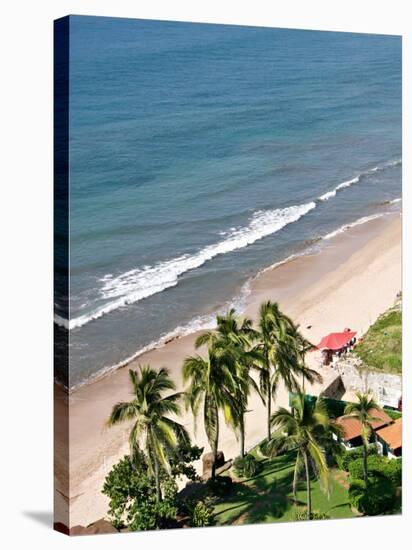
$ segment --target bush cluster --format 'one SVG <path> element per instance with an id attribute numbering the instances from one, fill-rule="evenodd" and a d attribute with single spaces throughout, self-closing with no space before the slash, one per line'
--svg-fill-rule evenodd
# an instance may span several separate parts
<path id="1" fill-rule="evenodd" d="M 368 457 L 368 472 L 372 475 L 379 475 L 383 476 L 391 481 L 396 488 L 402 484 L 402 460 L 391 460 L 378 455 Z M 349 464 L 349 470 L 352 480 L 363 480 L 363 459 L 360 458 L 353 461 Z"/>
<path id="2" fill-rule="evenodd" d="M 381 475 L 373 475 L 369 477 L 367 488 L 364 481 L 359 479 L 354 479 L 351 483 L 349 489 L 349 502 L 360 512 L 366 515 L 378 515 L 393 511 L 396 499 L 396 493 L 395 488 L 391 480 Z"/>
<path id="3" fill-rule="evenodd" d="M 157 527 L 168 527 L 174 524 L 177 511 L 176 503 L 177 487 L 175 480 L 164 472 L 161 472 L 161 487 L 163 495 L 162 501 L 158 503 L 156 499 L 156 489 L 154 479 L 149 475 L 146 461 L 143 453 L 137 453 L 134 457 L 126 456 L 115 465 L 106 477 L 102 492 L 109 498 L 109 516 L 113 525 L 118 529 L 126 527 L 133 531 L 153 529 Z"/>
<path id="4" fill-rule="evenodd" d="M 336 458 L 337 463 L 339 468 L 346 471 L 349 471 L 349 467 L 352 462 L 362 457 L 363 457 L 363 447 L 359 447 L 349 451 L 345 450 L 338 456 Z M 375 455 L 377 455 L 377 448 L 375 444 L 368 445 L 368 457 Z"/>
<path id="5" fill-rule="evenodd" d="M 262 467 L 261 463 L 251 454 L 247 454 L 243 457 L 238 456 L 235 460 L 233 465 L 235 473 L 239 477 L 249 478 L 254 476 L 261 471 Z"/>
<path id="6" fill-rule="evenodd" d="M 214 522 L 213 517 L 213 507 L 210 503 L 203 501 L 198 501 L 191 512 L 190 517 L 190 525 L 193 527 L 204 527 L 213 525 Z"/>
<path id="7" fill-rule="evenodd" d="M 268 445 L 267 439 L 264 439 L 259 445 L 259 447 L 258 447 L 261 454 L 265 457 L 269 456 L 268 455 L 267 445 Z"/>
<path id="8" fill-rule="evenodd" d="M 228 495 L 231 491 L 233 482 L 231 476 L 218 476 L 214 479 L 210 478 L 207 482 L 207 489 L 208 495 L 216 497 L 223 497 Z"/>

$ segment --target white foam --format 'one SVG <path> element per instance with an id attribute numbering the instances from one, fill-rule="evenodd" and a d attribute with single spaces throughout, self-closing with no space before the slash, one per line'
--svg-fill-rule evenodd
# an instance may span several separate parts
<path id="1" fill-rule="evenodd" d="M 392 160 L 376 166 L 367 171 L 367 173 L 375 172 L 384 170 L 385 168 L 399 165 L 403 162 L 401 158 L 393 160 Z"/>
<path id="2" fill-rule="evenodd" d="M 322 237 L 323 240 L 328 240 L 342 233 L 343 233 L 349 229 L 362 224 L 367 223 L 375 219 L 382 217 L 387 214 L 383 213 L 375 214 L 368 216 L 363 217 L 351 223 L 343 225 L 334 231 Z"/>
<path id="3" fill-rule="evenodd" d="M 151 342 L 138 350 L 130 356 L 123 360 L 113 365 L 104 367 L 90 377 L 75 385 L 71 386 L 70 391 L 73 391 L 84 385 L 89 384 L 105 376 L 109 373 L 114 371 L 127 365 L 140 356 L 152 350 L 160 348 L 169 342 L 178 338 L 204 330 L 210 330 L 216 328 L 216 315 L 223 315 L 233 307 L 238 315 L 245 309 L 247 298 L 250 293 L 250 286 L 251 280 L 248 280 L 242 287 L 240 293 L 234 300 L 226 303 L 214 313 L 195 317 L 186 324 L 177 326 L 176 328 L 169 332 L 162 334 L 158 339 Z"/>
<path id="4" fill-rule="evenodd" d="M 341 190 L 342 189 L 349 187 L 355 183 L 358 183 L 360 179 L 360 175 L 355 177 L 349 180 L 343 182 L 338 185 L 332 190 L 327 192 L 319 197 L 318 200 L 322 201 L 326 201 L 336 196 L 337 192 Z"/>
<path id="5" fill-rule="evenodd" d="M 343 182 L 336 187 L 336 190 L 338 190 L 349 187 L 355 183 L 358 183 L 360 179 L 360 176 L 357 176 L 349 180 Z"/>
<path id="6" fill-rule="evenodd" d="M 318 197 L 318 200 L 322 201 L 326 201 L 336 196 L 337 192 L 342 189 L 350 187 L 354 184 L 359 183 L 362 177 L 375 172 L 381 171 L 387 168 L 399 165 L 402 163 L 402 159 L 395 159 L 376 166 L 361 173 L 357 176 L 349 180 L 343 182 L 338 185 L 332 190 L 325 193 Z"/>
<path id="7" fill-rule="evenodd" d="M 331 198 L 335 197 L 337 192 L 336 187 L 334 190 L 326 192 L 326 193 L 318 197 L 320 201 L 325 201 L 330 199 Z"/>
<path id="8" fill-rule="evenodd" d="M 139 301 L 177 285 L 179 277 L 183 274 L 199 267 L 216 256 L 225 254 L 246 247 L 296 221 L 316 207 L 315 201 L 305 204 L 292 206 L 280 209 L 256 211 L 247 226 L 236 228 L 229 232 L 225 238 L 219 242 L 210 245 L 191 255 L 187 254 L 150 266 L 130 270 L 117 276 L 107 274 L 99 281 L 103 284 L 100 290 L 102 299 L 110 300 L 90 313 L 71 319 L 69 323 L 69 329 L 80 327 L 91 321 L 99 318 L 108 313 L 125 306 Z"/>
<path id="9" fill-rule="evenodd" d="M 298 220 L 317 205 L 313 201 L 306 204 L 271 210 L 261 210 L 254 213 L 248 225 L 244 227 L 234 228 L 219 234 L 224 238 L 219 242 L 208 246 L 196 253 L 191 255 L 187 254 L 162 262 L 153 266 L 146 266 L 128 271 L 120 275 L 107 274 L 99 281 L 103 284 L 100 290 L 102 300 L 107 301 L 89 313 L 77 317 L 69 321 L 55 315 L 55 323 L 70 329 L 77 328 L 120 308 L 139 301 L 177 285 L 179 277 L 183 274 L 201 266 L 206 262 L 217 256 L 245 247 L 271 234 L 275 233 L 287 225 Z M 326 201 L 336 196 L 339 191 L 359 182 L 362 177 L 370 173 L 401 164 L 402 159 L 396 159 L 382 164 L 368 170 L 351 179 L 344 181 L 331 190 L 318 197 L 318 201 Z M 339 228 L 337 232 L 341 232 L 345 229 Z M 323 238 L 331 238 L 330 235 Z"/>

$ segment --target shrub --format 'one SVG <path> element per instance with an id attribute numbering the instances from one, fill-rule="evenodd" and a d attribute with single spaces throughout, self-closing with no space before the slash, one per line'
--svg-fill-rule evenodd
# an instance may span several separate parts
<path id="1" fill-rule="evenodd" d="M 295 509 L 294 520 L 297 521 L 301 521 L 308 520 L 308 515 L 307 508 L 305 507 L 299 507 Z M 326 512 L 322 512 L 317 510 L 313 510 L 311 514 L 311 519 L 313 520 L 317 520 L 330 519 L 330 517 Z"/>
<path id="2" fill-rule="evenodd" d="M 390 480 L 396 487 L 402 485 L 402 461 L 393 459 L 391 460 L 379 455 L 368 457 L 368 471 L 370 475 L 375 474 L 383 476 Z M 363 479 L 363 459 L 359 458 L 351 462 L 349 466 L 349 472 L 353 480 L 359 479 Z"/>
<path id="3" fill-rule="evenodd" d="M 212 505 L 203 501 L 199 501 L 194 507 L 191 514 L 190 523 L 191 527 L 204 527 L 208 526 L 213 525 L 213 509 Z"/>
<path id="4" fill-rule="evenodd" d="M 244 457 L 239 456 L 234 460 L 233 465 L 234 471 L 237 476 L 239 477 L 243 477 L 244 467 Z"/>
<path id="5" fill-rule="evenodd" d="M 367 488 L 363 480 L 356 479 L 351 482 L 349 489 L 349 502 L 360 512 L 366 515 L 379 515 L 393 511 L 396 499 L 396 495 L 395 488 L 392 482 L 384 476 L 375 474 L 370 476 L 368 482 Z"/>
<path id="6" fill-rule="evenodd" d="M 174 480 L 164 472 L 161 473 L 161 487 L 164 499 L 158 504 L 156 500 L 156 489 L 154 479 L 149 475 L 145 458 L 143 453 L 137 453 L 133 459 L 126 455 L 119 463 L 115 464 L 105 479 L 104 486 L 102 491 L 109 499 L 109 516 L 113 525 L 118 529 L 125 526 L 133 530 L 145 530 L 168 526 L 174 521 L 177 511 L 176 502 L 177 486 Z"/>
<path id="7" fill-rule="evenodd" d="M 267 444 L 268 443 L 266 438 L 259 444 L 259 447 L 258 447 L 261 454 L 265 457 L 269 456 L 268 455 Z"/>
<path id="8" fill-rule="evenodd" d="M 255 476 L 262 468 L 261 464 L 254 456 L 250 454 L 246 454 L 243 458 L 239 456 L 235 459 L 233 466 L 234 466 L 234 470 L 237 476 L 242 477 L 249 478 Z"/>
<path id="9" fill-rule="evenodd" d="M 349 464 L 349 472 L 352 480 L 362 480 L 364 472 L 363 471 L 363 459 L 360 458 L 353 461 Z"/>
<path id="10" fill-rule="evenodd" d="M 171 470 L 171 475 L 174 477 L 186 476 L 190 481 L 199 481 L 200 479 L 192 463 L 198 460 L 201 456 L 204 449 L 189 443 L 181 443 L 174 452 L 170 460 Z"/>
<path id="11" fill-rule="evenodd" d="M 366 365 L 371 368 L 394 373 L 401 374 L 402 370 L 402 311 L 393 309 L 380 316 L 376 322 L 372 325 L 364 336 L 363 341 L 356 346 L 356 353 Z"/>
<path id="12" fill-rule="evenodd" d="M 349 467 L 350 463 L 362 457 L 363 457 L 363 447 L 359 447 L 349 451 L 345 450 L 342 454 L 336 457 L 337 464 L 341 470 L 349 471 Z M 377 448 L 375 444 L 368 445 L 368 456 L 377 455 Z"/>
<path id="13" fill-rule="evenodd" d="M 208 494 L 212 496 L 220 497 L 227 496 L 231 491 L 233 482 L 231 476 L 218 476 L 214 479 L 210 478 L 207 482 L 207 486 Z"/>
<path id="14" fill-rule="evenodd" d="M 402 458 L 396 459 L 388 460 L 386 470 L 384 475 L 389 478 L 396 487 L 402 486 Z"/>

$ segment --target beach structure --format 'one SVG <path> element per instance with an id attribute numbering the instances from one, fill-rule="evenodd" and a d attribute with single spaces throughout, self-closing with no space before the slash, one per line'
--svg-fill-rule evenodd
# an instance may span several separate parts
<path id="1" fill-rule="evenodd" d="M 356 332 L 347 328 L 341 332 L 333 332 L 323 337 L 317 346 L 315 346 L 317 349 L 322 351 L 324 358 L 323 362 L 326 366 L 332 361 L 334 354 L 339 356 L 339 355 L 355 342 Z"/>
<path id="2" fill-rule="evenodd" d="M 360 421 L 352 417 L 343 415 L 337 418 L 336 421 L 343 429 L 344 434 L 340 441 L 347 451 L 362 445 L 362 425 Z M 372 428 L 375 434 L 380 429 L 388 426 L 393 422 L 386 412 L 382 410 L 373 409 L 369 414 L 378 420 L 371 423 Z"/>
<path id="3" fill-rule="evenodd" d="M 377 444 L 381 454 L 390 458 L 398 458 L 402 456 L 402 418 L 398 418 L 391 424 L 377 430 L 376 433 Z"/>

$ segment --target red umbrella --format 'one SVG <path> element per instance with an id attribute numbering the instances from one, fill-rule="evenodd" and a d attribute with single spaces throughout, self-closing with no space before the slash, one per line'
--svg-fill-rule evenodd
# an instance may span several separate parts
<path id="1" fill-rule="evenodd" d="M 331 333 L 324 337 L 316 347 L 319 349 L 323 349 L 338 350 L 345 346 L 349 342 L 350 342 L 357 332 L 348 331 L 337 333 Z"/>

